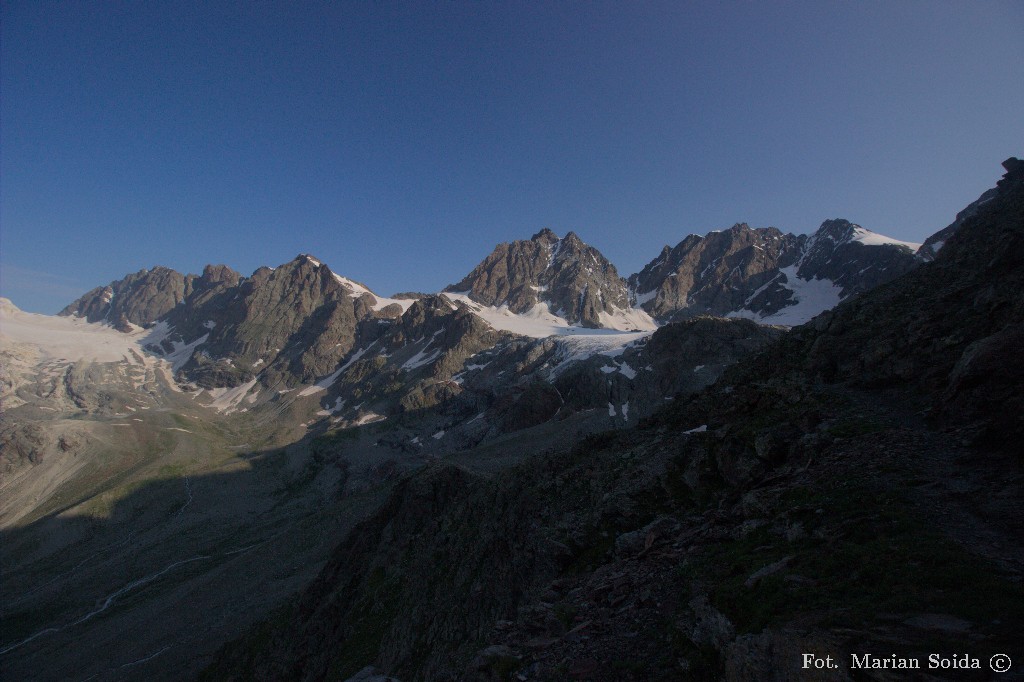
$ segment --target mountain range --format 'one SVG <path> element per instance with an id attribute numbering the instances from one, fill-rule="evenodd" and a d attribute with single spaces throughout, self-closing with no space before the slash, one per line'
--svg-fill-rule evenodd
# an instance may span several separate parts
<path id="1" fill-rule="evenodd" d="M 756 679 L 767 668 L 796 671 L 786 652 L 876 650 L 886 642 L 909 649 L 968 632 L 985 652 L 1010 643 L 1023 614 L 996 606 L 1020 591 L 1020 473 L 1010 454 L 1021 432 L 1019 289 L 1024 168 L 1011 158 L 1004 179 L 921 245 L 895 241 L 844 220 L 827 220 L 810 236 L 745 225 L 686 238 L 628 277 L 572 231 L 561 238 L 549 229 L 497 247 L 463 278 L 438 293 L 404 293 L 385 298 L 306 254 L 246 277 L 221 264 L 196 276 L 157 266 L 92 290 L 52 317 L 29 314 L 3 302 L 0 440 L 0 522 L 5 544 L 2 664 L 18 679 L 65 679 L 73 672 L 94 679 L 181 679 L 284 679 Z M 944 517 L 965 510 L 961 489 L 995 491 L 963 524 Z M 888 552 L 880 567 L 850 577 L 842 566 Z M 940 591 L 975 589 L 962 608 L 941 603 Z M 967 580 L 956 547 L 986 566 Z M 916 583 L 899 566 L 941 564 Z M 893 603 L 876 584 L 888 580 L 911 596 Z M 105 651 L 84 662 L 84 649 Z"/>
<path id="2" fill-rule="evenodd" d="M 603 337 L 607 348 L 639 343 L 661 324 L 705 315 L 747 318 L 770 324 L 796 325 L 847 298 L 899 276 L 924 261 L 914 251 L 920 246 L 889 239 L 843 220 L 829 220 L 810 237 L 784 234 L 773 228 L 755 229 L 743 224 L 702 237 L 691 235 L 673 248 L 667 247 L 640 272 L 623 279 L 603 255 L 571 232 L 561 238 L 547 228 L 528 239 L 499 245 L 468 275 L 439 294 L 401 294 L 394 298 L 380 297 L 364 285 L 337 274 L 308 254 L 275 268 L 263 267 L 246 278 L 224 265 L 206 266 L 202 275 L 184 275 L 162 267 L 141 271 L 89 292 L 60 312 L 128 332 L 135 327 L 151 328 L 145 347 L 152 353 L 172 358 L 180 382 L 207 389 L 235 388 L 254 381 L 244 398 L 258 404 L 273 390 L 318 382 L 326 389 L 371 351 L 408 371 L 426 367 L 435 381 L 450 381 L 474 354 L 493 350 L 507 337 Z"/>

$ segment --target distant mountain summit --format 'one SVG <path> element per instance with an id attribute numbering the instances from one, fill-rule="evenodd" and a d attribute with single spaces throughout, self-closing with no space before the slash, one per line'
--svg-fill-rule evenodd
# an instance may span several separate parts
<path id="1" fill-rule="evenodd" d="M 673 248 L 666 246 L 658 257 L 628 279 L 635 303 L 661 322 L 701 315 L 740 316 L 777 324 L 800 324 L 853 294 L 868 290 L 903 274 L 920 263 L 913 253 L 920 246 L 885 237 L 842 219 L 825 221 L 812 236 L 785 234 L 774 228 L 752 228 L 744 222 L 706 236 L 690 235 Z"/>
<path id="2" fill-rule="evenodd" d="M 307 382 L 330 373 L 355 346 L 379 335 L 378 322 L 398 319 L 413 301 L 382 298 L 360 283 L 336 274 L 311 255 L 303 254 L 276 268 L 262 267 L 246 278 L 224 266 L 206 266 L 202 276 L 184 275 L 163 266 L 145 270 L 91 291 L 60 312 L 122 328 L 125 322 L 144 327 L 160 322 L 148 345 L 153 352 L 175 358 L 175 368 L 185 379 L 203 387 L 231 387 L 254 380 L 256 373 L 263 373 L 265 384 Z"/>
<path id="3" fill-rule="evenodd" d="M 194 294 L 200 293 L 221 284 L 236 285 L 242 276 L 225 265 L 208 265 L 201 276 L 181 274 L 174 270 L 161 266 L 131 274 L 106 286 L 93 289 L 60 311 L 60 315 L 74 315 L 85 318 L 88 322 L 105 322 L 125 331 L 128 324 L 146 326 L 169 312 L 176 306 Z"/>
<path id="4" fill-rule="evenodd" d="M 610 317 L 630 308 L 626 282 L 619 276 L 615 266 L 596 249 L 586 244 L 572 231 L 560 239 L 552 230 L 545 228 L 529 239 L 500 244 L 461 281 L 446 288 L 446 292 L 461 293 L 486 306 L 506 306 L 511 312 L 519 314 L 527 313 L 539 305 L 546 305 L 551 312 L 571 323 L 590 328 L 608 327 Z"/>
<path id="5" fill-rule="evenodd" d="M 636 302 L 656 319 L 664 320 L 707 314 L 723 316 L 740 309 L 759 288 L 771 282 L 780 269 L 794 264 L 798 258 L 804 238 L 782 233 L 775 228 L 752 228 L 745 223 L 739 223 L 727 230 L 713 232 L 703 237 L 691 234 L 673 248 L 665 246 L 659 256 L 628 280 Z"/>

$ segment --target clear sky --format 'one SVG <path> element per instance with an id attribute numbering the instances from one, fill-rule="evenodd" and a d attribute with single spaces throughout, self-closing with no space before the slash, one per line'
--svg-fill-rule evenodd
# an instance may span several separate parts
<path id="1" fill-rule="evenodd" d="M 460 279 L 499 242 L 528 237 L 543 227 L 576 232 L 628 275 L 686 236 L 743 223 L 811 233 L 824 219 L 842 217 L 902 240 L 921 241 L 1000 178 L 1003 158 L 1024 155 L 1024 2 L 1005 2 L 596 2 L 48 2 L 4 2 L 0 27 L 0 293 L 27 310 L 53 312 L 88 289 L 156 263 L 195 273 L 207 262 L 226 263 L 245 274 L 307 252 L 385 295 L 402 290 L 434 291 Z"/>

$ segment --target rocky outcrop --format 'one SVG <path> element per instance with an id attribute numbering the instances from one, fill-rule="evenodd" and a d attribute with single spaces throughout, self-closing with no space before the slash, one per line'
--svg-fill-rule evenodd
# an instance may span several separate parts
<path id="1" fill-rule="evenodd" d="M 774 228 L 752 228 L 744 222 L 724 231 L 713 232 L 704 237 L 690 235 L 673 248 L 664 247 L 660 256 L 647 265 L 641 272 L 630 277 L 629 284 L 638 304 L 658 320 L 698 316 L 702 314 L 723 316 L 744 306 L 754 293 L 776 277 L 780 269 L 792 265 L 797 261 L 806 238 L 782 233 Z"/>
<path id="2" fill-rule="evenodd" d="M 457 401 L 464 389 L 451 378 L 463 369 L 467 359 L 493 346 L 503 337 L 464 307 L 456 306 L 442 296 L 426 296 L 416 300 L 400 318 L 375 325 L 375 336 L 365 334 L 360 337 L 363 345 L 349 355 L 321 399 L 325 407 L 338 406 L 332 413 L 335 423 L 356 424 L 369 415 L 389 417 L 436 408 L 446 401 Z"/>
<path id="3" fill-rule="evenodd" d="M 610 262 L 596 249 L 586 244 L 572 231 L 560 239 L 549 229 L 543 229 L 530 239 L 500 244 L 492 253 L 461 281 L 448 287 L 445 291 L 465 293 L 475 301 L 488 306 L 507 306 L 513 313 L 526 313 L 542 302 L 553 312 L 573 324 L 594 328 L 604 327 L 601 316 L 629 308 L 628 292 L 624 281 Z"/>
<path id="4" fill-rule="evenodd" d="M 312 257 L 302 255 L 275 269 L 261 267 L 253 275 L 234 284 L 223 282 L 167 317 L 166 321 L 173 334 L 163 341 L 165 349 L 172 349 L 174 339 L 190 344 L 202 339 L 192 354 L 181 366 L 183 376 L 201 386 L 233 386 L 251 379 L 256 371 L 264 372 L 264 382 L 310 382 L 329 374 L 356 345 L 359 322 L 374 315 L 375 299 L 336 277 L 328 268 Z"/>
<path id="5" fill-rule="evenodd" d="M 63 309 L 59 315 L 75 315 L 86 318 L 90 322 L 107 322 L 115 326 L 122 326 L 126 323 L 145 326 L 170 311 L 192 292 L 192 282 L 195 276 L 187 276 L 165 267 L 157 266 L 150 270 L 142 270 L 103 287 L 97 287 Z"/>
<path id="6" fill-rule="evenodd" d="M 852 295 L 866 291 L 903 274 L 919 264 L 910 245 L 883 237 L 845 220 L 828 220 L 811 236 L 784 234 L 773 228 L 752 228 L 745 224 L 737 224 L 728 230 L 710 233 L 705 237 L 690 235 L 674 248 L 665 247 L 661 255 L 628 280 L 636 302 L 658 320 L 679 319 L 704 314 L 749 316 L 769 322 L 783 310 L 802 302 L 805 308 L 793 319 L 779 319 L 787 324 L 802 322 L 821 311 Z M 812 283 L 809 291 L 802 283 Z"/>
<path id="7" fill-rule="evenodd" d="M 90 322 L 106 322 L 116 327 L 125 327 L 126 323 L 145 327 L 172 311 L 175 307 L 197 295 L 219 286 L 236 286 L 241 279 L 239 274 L 225 265 L 207 265 L 202 275 L 184 275 L 166 267 L 158 266 L 129 275 L 104 287 L 97 287 L 63 309 L 59 314 L 83 317 Z"/>
<path id="8" fill-rule="evenodd" d="M 965 220 L 977 214 L 978 210 L 996 196 L 997 188 L 991 188 L 983 193 L 979 198 L 957 214 L 954 221 L 946 227 L 927 238 L 917 253 L 918 257 L 925 261 L 934 260 L 938 253 L 949 239 L 961 226 Z"/>
<path id="9" fill-rule="evenodd" d="M 865 292 L 900 276 L 917 266 L 919 262 L 914 256 L 913 245 L 890 241 L 846 220 L 826 220 L 806 243 L 796 273 L 803 280 L 828 280 L 841 289 L 840 297 L 844 299 L 854 294 Z"/>

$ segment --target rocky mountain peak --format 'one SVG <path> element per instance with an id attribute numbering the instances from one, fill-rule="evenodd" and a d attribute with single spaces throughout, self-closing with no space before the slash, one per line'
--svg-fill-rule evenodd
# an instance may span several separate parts
<path id="1" fill-rule="evenodd" d="M 636 302 L 655 318 L 665 321 L 676 318 L 686 318 L 704 314 L 724 316 L 743 307 L 754 294 L 773 279 L 781 268 L 791 265 L 799 256 L 801 239 L 793 235 L 784 235 L 775 228 L 753 228 L 745 223 L 737 223 L 728 229 L 709 233 L 705 236 L 690 234 L 673 248 L 667 247 L 639 273 L 631 276 L 629 282 L 636 295 Z"/>
<path id="2" fill-rule="evenodd" d="M 817 230 L 808 238 L 803 252 L 800 263 L 829 258 L 837 247 L 851 242 L 857 229 L 864 229 L 844 219 L 830 219 L 823 222 Z"/>
<path id="3" fill-rule="evenodd" d="M 187 297 L 193 290 L 195 275 L 184 275 L 164 266 L 156 266 L 151 269 L 142 269 L 106 286 L 93 289 L 63 309 L 59 314 L 66 316 L 73 315 L 86 318 L 90 322 L 107 322 L 121 329 L 128 329 L 128 324 L 146 326 L 168 312 Z"/>
<path id="4" fill-rule="evenodd" d="M 559 236 L 549 228 L 545 227 L 531 237 L 531 241 L 549 244 L 553 244 L 559 241 Z"/>
<path id="5" fill-rule="evenodd" d="M 594 328 L 603 326 L 601 316 L 629 308 L 627 286 L 614 267 L 598 250 L 586 244 L 572 231 L 561 239 L 546 227 L 530 239 L 501 244 L 463 280 L 446 288 L 447 292 L 465 292 L 476 302 L 490 306 L 506 306 L 516 314 L 526 313 L 541 303 L 571 323 Z"/>
<path id="6" fill-rule="evenodd" d="M 201 278 L 206 285 L 221 284 L 226 284 L 232 286 L 237 285 L 242 278 L 242 276 L 231 268 L 222 264 L 209 264 L 204 267 Z"/>
<path id="7" fill-rule="evenodd" d="M 860 226 L 856 225 L 845 219 L 838 218 L 825 220 L 814 234 L 819 238 L 824 239 L 829 239 L 836 243 L 842 243 L 850 240 L 854 234 L 854 230 Z"/>
<path id="8" fill-rule="evenodd" d="M 806 280 L 829 280 L 841 288 L 840 297 L 845 298 L 855 293 L 866 291 L 905 273 L 917 266 L 919 261 L 914 254 L 918 246 L 888 238 L 844 219 L 825 220 L 817 231 L 808 239 L 799 263 L 797 273 L 800 278 Z"/>
<path id="9" fill-rule="evenodd" d="M 574 231 L 569 231 L 562 240 L 560 240 L 563 245 L 567 245 L 576 248 L 588 248 L 586 244 L 582 240 Z"/>
<path id="10" fill-rule="evenodd" d="M 299 254 L 290 261 L 281 265 L 274 269 L 274 272 L 283 271 L 301 270 L 303 269 L 313 272 L 318 271 L 323 265 L 322 261 L 309 254 Z"/>
<path id="11" fill-rule="evenodd" d="M 766 322 L 797 324 L 854 293 L 865 291 L 906 272 L 918 263 L 913 253 L 917 246 L 876 234 L 846 219 L 826 219 L 812 236 L 784 234 L 774 227 L 754 228 L 745 223 L 736 223 L 727 230 L 711 232 L 705 236 L 690 235 L 673 248 L 666 248 L 640 272 L 630 277 L 629 282 L 637 304 L 657 319 L 664 321 L 704 314 L 752 316 Z M 780 313 L 799 304 L 803 305 L 785 314 Z"/>

